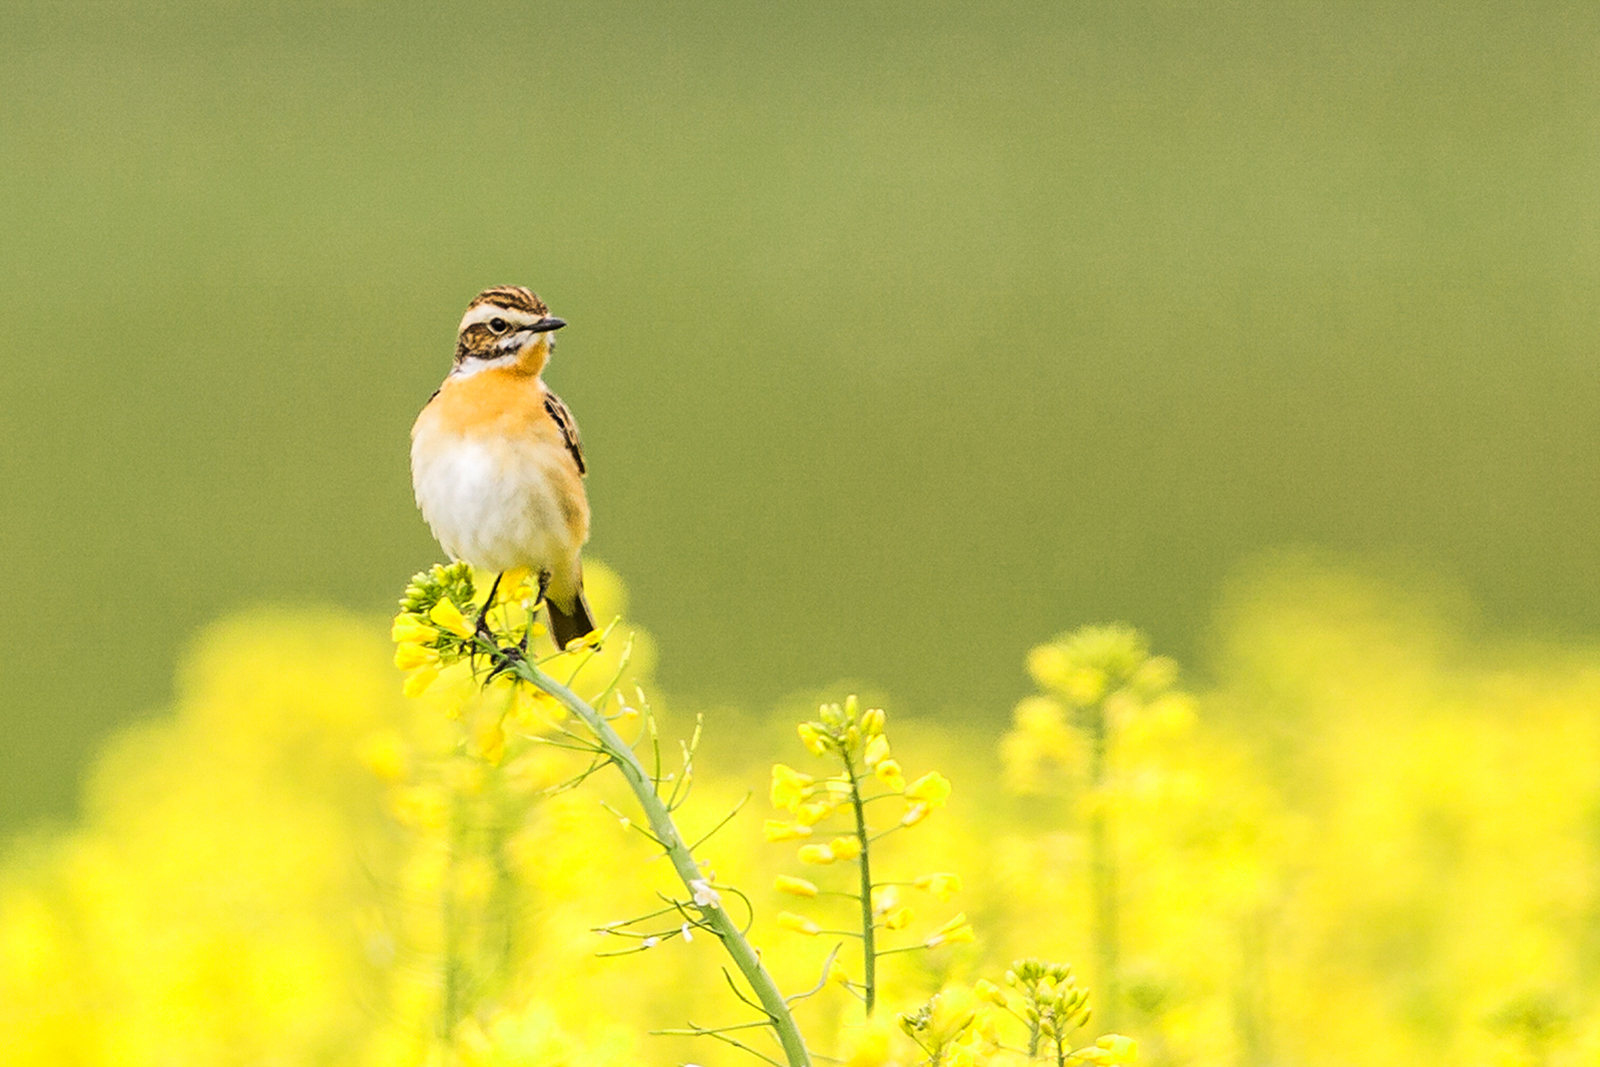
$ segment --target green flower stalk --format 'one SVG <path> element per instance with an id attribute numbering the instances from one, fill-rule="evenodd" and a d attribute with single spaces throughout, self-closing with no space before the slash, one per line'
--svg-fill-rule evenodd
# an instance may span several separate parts
<path id="1" fill-rule="evenodd" d="M 873 843 L 893 832 L 919 824 L 947 800 L 951 787 L 943 775 L 933 771 L 908 784 L 884 734 L 885 714 L 882 709 L 862 709 L 855 695 L 843 703 L 821 706 L 818 720 L 800 723 L 799 738 L 814 755 L 830 757 L 842 767 L 842 773 L 820 780 L 779 763 L 773 769 L 771 797 L 775 806 L 788 810 L 794 820 L 768 820 L 765 833 L 769 841 L 805 839 L 835 814 L 844 813 L 848 829 L 827 843 L 807 843 L 799 847 L 798 858 L 804 863 L 820 866 L 854 862 L 857 868 L 854 891 L 831 894 L 854 900 L 858 914 L 858 929 L 827 931 L 814 920 L 788 912 L 779 917 L 780 924 L 795 932 L 813 936 L 828 932 L 861 939 L 861 981 L 841 980 L 860 997 L 870 1018 L 878 1002 L 877 962 L 883 955 L 973 940 L 972 928 L 960 913 L 917 943 L 889 949 L 879 948 L 879 931 L 902 931 L 914 922 L 915 910 L 900 903 L 900 887 L 913 886 L 944 900 L 960 889 L 960 879 L 952 873 L 927 874 L 908 882 L 876 881 L 871 856 Z M 896 824 L 875 832 L 869 822 L 869 806 L 890 799 L 901 799 L 906 806 Z M 783 876 L 774 885 L 781 892 L 808 898 L 822 895 L 818 887 L 808 880 Z"/>
<path id="2" fill-rule="evenodd" d="M 397 664 L 409 672 L 405 690 L 413 695 L 428 689 L 443 669 L 464 660 L 487 671 L 484 684 L 501 674 L 523 682 L 554 700 L 588 729 L 588 740 L 567 734 L 574 747 L 591 752 L 595 761 L 579 780 L 609 762 L 619 770 L 646 815 L 648 834 L 666 854 L 690 897 L 676 907 L 697 926 L 715 933 L 743 977 L 780 1044 L 789 1067 L 810 1067 L 811 1059 L 787 1003 L 746 937 L 724 908 L 720 890 L 708 879 L 672 818 L 679 792 L 661 796 L 662 775 L 650 773 L 605 715 L 543 670 L 521 646 L 497 644 L 500 634 L 491 622 L 489 637 L 468 621 L 475 594 L 469 568 L 460 563 L 418 574 L 407 589 L 394 629 Z M 527 589 L 503 591 L 483 609 L 490 618 L 500 605 L 526 600 Z M 754 1052 L 727 1035 L 727 1029 L 695 1029 Z M 495 738 L 479 746 L 487 758 L 496 759 Z"/>
<path id="3" fill-rule="evenodd" d="M 1086 800 L 1085 831 L 1088 855 L 1095 972 L 1107 1022 L 1116 1025 L 1123 1000 L 1118 842 L 1112 814 L 1126 769 L 1118 766 L 1117 753 L 1122 732 L 1170 696 L 1177 665 L 1164 657 L 1152 656 L 1146 638 L 1132 627 L 1115 625 L 1083 628 L 1030 651 L 1027 669 L 1047 695 L 1033 699 L 1025 723 L 1019 713 L 1019 728 L 1002 742 L 1002 752 L 1014 769 L 1029 778 L 1057 759 L 1047 754 L 1066 747 L 1050 734 L 1071 729 L 1081 738 L 1081 766 L 1068 768 L 1078 778 Z"/>

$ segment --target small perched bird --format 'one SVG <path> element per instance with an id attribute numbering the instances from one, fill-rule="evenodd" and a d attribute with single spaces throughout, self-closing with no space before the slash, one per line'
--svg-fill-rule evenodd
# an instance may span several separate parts
<path id="1" fill-rule="evenodd" d="M 580 550 L 588 538 L 590 513 L 582 481 L 586 468 L 577 424 L 563 402 L 547 388 L 540 376 L 553 350 L 553 332 L 565 326 L 532 291 L 522 287 L 502 286 L 485 290 L 472 301 L 461 321 L 452 368 L 413 426 L 411 457 L 415 498 L 435 537 L 452 557 L 503 577 L 505 572 L 526 567 L 539 578 L 555 643 L 562 648 L 596 629 L 583 590 Z"/>

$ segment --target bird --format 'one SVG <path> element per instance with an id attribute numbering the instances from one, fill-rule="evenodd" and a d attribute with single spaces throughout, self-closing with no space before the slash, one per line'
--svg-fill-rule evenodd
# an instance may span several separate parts
<path id="1" fill-rule="evenodd" d="M 584 592 L 580 551 L 589 537 L 590 511 L 583 483 L 587 468 L 578 426 L 569 409 L 541 378 L 554 346 L 554 333 L 565 325 L 532 290 L 519 286 L 495 286 L 476 295 L 461 319 L 451 370 L 417 417 L 411 433 L 411 464 L 415 499 L 436 540 L 453 558 L 497 575 L 484 611 L 494 602 L 495 591 L 507 572 L 525 568 L 538 578 L 555 644 L 562 649 L 596 630 Z"/>

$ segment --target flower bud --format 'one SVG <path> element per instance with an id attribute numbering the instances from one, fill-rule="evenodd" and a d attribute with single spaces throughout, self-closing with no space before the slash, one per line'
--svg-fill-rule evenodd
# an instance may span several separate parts
<path id="1" fill-rule="evenodd" d="M 818 896 L 819 888 L 813 883 L 804 879 L 788 876 L 778 876 L 775 880 L 774 887 L 777 891 L 797 896 L 810 898 Z"/>
<path id="2" fill-rule="evenodd" d="M 844 861 L 854 860 L 861 854 L 861 845 L 859 839 L 853 836 L 843 837 L 835 838 L 828 844 L 834 859 Z"/>
<path id="3" fill-rule="evenodd" d="M 810 827 L 796 823 L 776 820 L 766 820 L 764 824 L 764 837 L 769 842 L 777 842 L 812 836 L 812 831 Z"/>
<path id="4" fill-rule="evenodd" d="M 780 927 L 809 936 L 815 936 L 821 932 L 821 927 L 813 921 L 803 916 L 790 912 L 779 912 L 776 921 Z"/>

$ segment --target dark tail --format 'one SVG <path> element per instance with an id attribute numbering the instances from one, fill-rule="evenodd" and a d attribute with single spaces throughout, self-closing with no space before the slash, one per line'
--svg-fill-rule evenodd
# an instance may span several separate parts
<path id="1" fill-rule="evenodd" d="M 566 648 L 569 643 L 584 637 L 597 629 L 580 583 L 572 603 L 564 608 L 557 603 L 555 597 L 547 596 L 546 603 L 552 637 L 558 648 Z"/>

